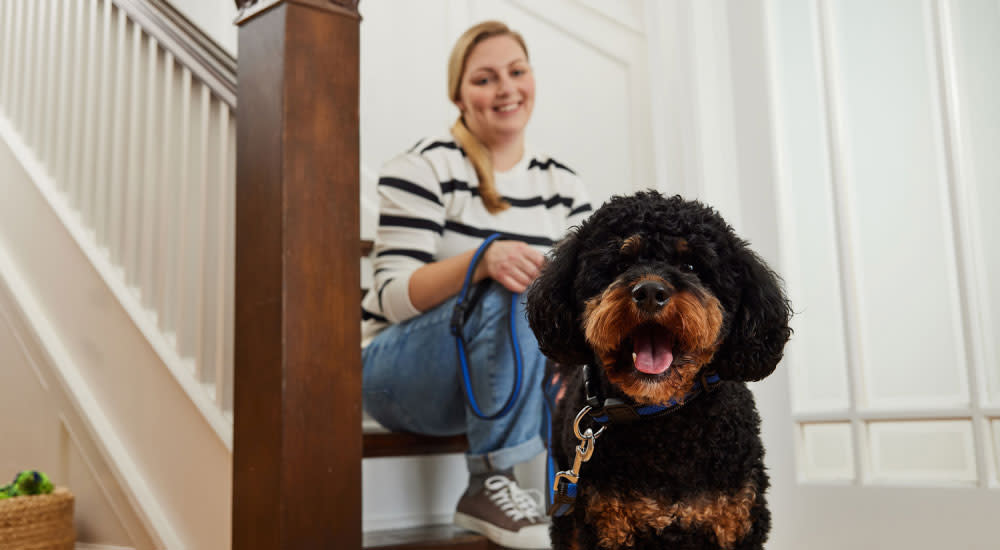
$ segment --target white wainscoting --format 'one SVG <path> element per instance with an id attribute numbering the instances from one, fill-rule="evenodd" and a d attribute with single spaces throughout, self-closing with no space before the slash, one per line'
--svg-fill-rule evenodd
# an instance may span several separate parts
<path id="1" fill-rule="evenodd" d="M 1000 258 L 1000 249 L 991 244 L 1000 177 L 995 151 L 1000 114 L 994 99 L 1000 83 L 1000 68 L 990 57 L 1000 46 L 1000 4 L 994 1 L 908 0 L 771 0 L 766 2 L 774 134 L 774 164 L 778 182 L 780 264 L 797 314 L 784 365 L 791 373 L 791 419 L 796 425 L 796 485 L 786 486 L 780 473 L 774 486 L 796 505 L 783 511 L 791 523 L 780 543 L 809 541 L 809 548 L 877 547 L 889 534 L 916 527 L 916 500 L 949 501 L 947 519 L 934 530 L 954 537 L 947 545 L 990 549 L 996 542 L 972 520 L 982 503 L 997 498 L 996 381 L 999 373 L 994 332 L 996 282 L 989 281 L 985 271 Z M 921 535 L 892 536 L 892 546 L 933 549 L 943 538 Z M 879 509 L 877 521 L 863 509 Z"/>

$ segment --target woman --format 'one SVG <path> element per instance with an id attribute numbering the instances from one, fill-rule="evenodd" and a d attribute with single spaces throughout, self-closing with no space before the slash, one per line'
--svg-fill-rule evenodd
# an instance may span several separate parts
<path id="1" fill-rule="evenodd" d="M 580 223 L 591 209 L 578 176 L 558 161 L 525 150 L 525 129 L 533 110 L 535 83 L 523 38 L 500 22 L 486 21 L 467 30 L 453 47 L 448 66 L 449 95 L 461 113 L 448 135 L 423 140 L 385 165 L 379 181 L 380 217 L 375 243 L 374 285 L 363 301 L 363 355 L 364 407 L 369 414 L 389 429 L 436 435 L 468 434 L 470 483 L 456 510 L 456 524 L 484 534 L 499 545 L 515 548 L 549 548 L 549 539 L 541 505 L 516 483 L 511 468 L 545 450 L 540 434 L 543 402 L 541 391 L 544 360 L 525 318 L 522 299 L 513 313 L 523 364 L 522 388 L 508 415 L 496 420 L 482 420 L 467 408 L 450 323 L 456 295 L 461 290 L 472 256 L 488 235 L 499 232 L 502 237 L 487 248 L 471 280 L 486 287 L 465 323 L 466 350 L 475 399 L 485 415 L 502 408 L 514 382 L 515 362 L 510 337 L 511 293 L 521 293 L 538 275 L 547 249 L 564 235 L 568 227 Z"/>

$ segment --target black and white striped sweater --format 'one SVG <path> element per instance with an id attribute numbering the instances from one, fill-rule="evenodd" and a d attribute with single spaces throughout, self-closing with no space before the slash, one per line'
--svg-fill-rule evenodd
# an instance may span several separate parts
<path id="1" fill-rule="evenodd" d="M 376 334 L 391 323 L 401 322 L 421 314 L 410 302 L 408 287 L 410 275 L 424 264 L 448 258 L 478 247 L 485 237 L 497 232 L 507 239 L 523 241 L 544 253 L 566 234 L 567 230 L 583 221 L 592 209 L 580 178 L 569 168 L 549 157 L 528 152 L 516 166 L 505 172 L 495 174 L 496 189 L 512 207 L 497 214 L 489 214 L 482 202 L 474 169 L 452 137 L 422 139 L 408 151 L 390 160 L 383 166 L 377 188 L 379 199 L 379 221 L 375 240 L 373 285 L 362 301 L 362 325 L 363 345 L 367 345 Z"/>

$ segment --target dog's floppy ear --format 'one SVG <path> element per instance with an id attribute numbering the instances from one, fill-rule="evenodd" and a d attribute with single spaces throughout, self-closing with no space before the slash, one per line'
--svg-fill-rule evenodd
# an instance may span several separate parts
<path id="1" fill-rule="evenodd" d="M 791 312 L 790 304 L 782 289 L 780 278 L 752 251 L 744 246 L 738 253 L 737 265 L 741 275 L 739 283 L 741 288 L 738 305 L 729 320 L 729 331 L 711 364 L 722 379 L 749 381 L 759 380 L 769 375 L 775 368 L 782 357 L 784 346 L 791 334 L 789 323 Z"/>
<path id="2" fill-rule="evenodd" d="M 540 350 L 554 362 L 564 365 L 577 365 L 587 363 L 592 359 L 580 325 L 573 283 L 577 273 L 577 257 L 581 247 L 580 238 L 574 230 L 554 248 L 549 261 L 543 268 L 539 276 L 526 291 L 528 321 L 538 341 Z"/>

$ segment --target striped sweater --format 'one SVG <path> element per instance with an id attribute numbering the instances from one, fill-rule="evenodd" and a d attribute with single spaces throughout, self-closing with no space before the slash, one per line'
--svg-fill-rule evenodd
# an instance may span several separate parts
<path id="1" fill-rule="evenodd" d="M 463 150 L 449 136 L 421 140 L 413 148 L 389 161 L 383 166 L 377 188 L 379 199 L 379 221 L 375 240 L 373 285 L 362 301 L 362 327 L 363 345 L 367 345 L 377 333 L 390 324 L 404 321 L 420 314 L 410 301 L 408 290 L 410 275 L 421 266 L 457 255 L 479 246 L 484 238 L 497 231 L 506 239 L 523 241 L 544 253 L 566 234 L 567 229 L 582 222 L 592 209 L 580 179 L 571 169 L 551 158 L 526 152 L 521 161 L 509 171 L 495 173 L 496 188 L 511 207 L 497 214 L 489 214 L 480 198 L 477 177 Z"/>

